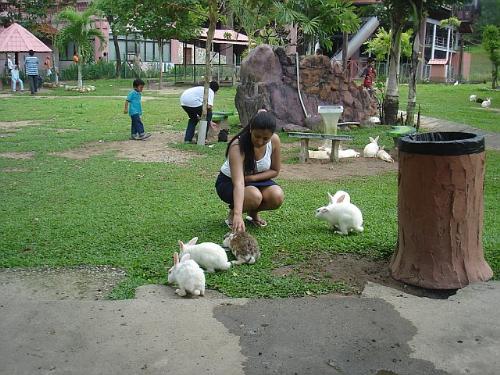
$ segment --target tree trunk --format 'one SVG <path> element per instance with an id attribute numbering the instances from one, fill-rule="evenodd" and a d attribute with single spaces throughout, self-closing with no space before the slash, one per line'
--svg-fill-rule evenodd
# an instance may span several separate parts
<path id="1" fill-rule="evenodd" d="M 497 86 L 498 72 L 498 65 L 494 64 L 493 63 L 492 76 L 492 89 L 495 90 Z"/>
<path id="2" fill-rule="evenodd" d="M 217 0 L 208 0 L 208 10 L 209 28 L 208 28 L 206 45 L 205 54 L 205 63 L 204 86 L 204 91 L 202 111 L 202 120 L 206 121 L 206 126 L 211 126 L 207 121 L 209 84 L 211 80 L 211 56 L 212 44 L 215 32 L 216 25 L 218 18 L 218 5 Z M 205 137 L 207 129 L 205 127 L 205 132 L 200 131 L 201 129 L 200 125 L 198 136 L 198 145 L 205 145 Z"/>
<path id="3" fill-rule="evenodd" d="M 158 43 L 160 51 L 159 57 L 160 57 L 160 66 L 159 83 L 159 89 L 160 91 L 162 87 L 163 77 L 163 40 L 159 38 Z"/>
<path id="4" fill-rule="evenodd" d="M 414 126 L 414 118 L 416 107 L 416 100 L 417 94 L 416 90 L 417 80 L 417 74 L 419 63 L 419 57 L 422 46 L 420 40 L 420 29 L 422 26 L 422 22 L 423 16 L 420 2 L 415 4 L 414 11 L 414 16 L 415 20 L 414 22 L 415 30 L 412 47 L 412 53 L 410 67 L 408 95 L 408 101 L 406 110 L 407 114 L 406 121 L 406 125 L 410 126 Z M 425 22 L 423 26 L 425 27 Z"/>
<path id="5" fill-rule="evenodd" d="M 54 79 L 55 84 L 58 85 L 59 83 L 59 73 L 58 75 L 59 70 L 58 68 L 58 64 L 56 64 L 56 55 L 53 49 L 51 56 L 52 54 L 52 59 L 53 63 L 52 65 L 53 69 Z M 54 45 L 54 43 L 51 44 Z"/>
<path id="6" fill-rule="evenodd" d="M 108 16 L 106 17 L 111 29 L 113 38 L 113 42 L 115 50 L 116 65 L 115 70 L 115 76 L 116 78 L 120 78 L 121 70 L 121 60 L 120 49 L 118 41 L 118 36 L 116 31 L 114 27 L 113 16 Z"/>
<path id="7" fill-rule="evenodd" d="M 295 54 L 297 50 L 298 29 L 297 25 L 293 24 L 290 24 L 285 27 L 288 32 L 288 36 L 289 44 L 287 44 L 286 48 L 286 52 L 288 55 L 291 54 Z"/>
<path id="8" fill-rule="evenodd" d="M 394 27 L 391 31 L 391 41 L 389 61 L 389 67 L 386 91 L 385 99 L 383 104 L 385 117 L 384 122 L 385 124 L 390 125 L 396 124 L 398 119 L 399 99 L 399 79 L 400 57 L 401 45 L 402 23 L 393 22 Z"/>
<path id="9" fill-rule="evenodd" d="M 343 32 L 343 36 L 342 53 L 342 65 L 344 73 L 345 75 L 347 71 L 347 64 L 348 42 L 348 38 L 349 34 L 347 32 Z"/>
<path id="10" fill-rule="evenodd" d="M 77 87 L 81 89 L 83 86 L 82 70 L 83 58 L 79 46 L 77 51 L 79 59 L 78 58 L 77 69 L 78 72 L 77 77 Z"/>
<path id="11" fill-rule="evenodd" d="M 461 84 L 464 80 L 463 73 L 462 74 L 463 66 L 463 62 L 464 46 L 464 42 L 463 35 L 459 35 L 461 36 L 460 45 L 459 55 L 458 80 Z"/>

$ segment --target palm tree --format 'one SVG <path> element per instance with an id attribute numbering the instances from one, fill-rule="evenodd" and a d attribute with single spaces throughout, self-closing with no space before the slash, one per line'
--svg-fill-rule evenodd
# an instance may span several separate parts
<path id="1" fill-rule="evenodd" d="M 69 42 L 73 42 L 76 47 L 77 54 L 79 58 L 77 65 L 78 69 L 78 87 L 83 88 L 82 73 L 82 68 L 85 61 L 89 59 L 93 50 L 92 43 L 96 37 L 102 42 L 105 40 L 103 35 L 100 30 L 92 27 L 94 10 L 91 6 L 83 12 L 79 12 L 72 8 L 66 8 L 57 15 L 57 19 L 67 23 L 59 32 L 57 36 L 56 44 L 59 49 L 64 48 Z"/>

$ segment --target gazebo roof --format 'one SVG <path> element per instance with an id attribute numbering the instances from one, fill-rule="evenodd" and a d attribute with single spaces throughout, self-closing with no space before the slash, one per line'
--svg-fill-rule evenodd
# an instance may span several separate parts
<path id="1" fill-rule="evenodd" d="M 27 52 L 30 50 L 37 52 L 49 52 L 53 51 L 35 36 L 19 24 L 13 23 L 12 25 L 2 31 L 1 30 L 0 45 L 0 52 Z"/>

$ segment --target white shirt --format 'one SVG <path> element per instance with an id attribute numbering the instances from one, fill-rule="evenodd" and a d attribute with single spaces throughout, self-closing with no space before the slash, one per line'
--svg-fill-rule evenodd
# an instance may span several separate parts
<path id="1" fill-rule="evenodd" d="M 194 108 L 202 106 L 203 102 L 203 98 L 204 88 L 203 86 L 198 86 L 187 89 L 183 92 L 180 98 L 180 102 L 181 106 L 185 106 Z M 215 92 L 209 88 L 208 99 L 208 105 L 213 106 Z"/>
<path id="2" fill-rule="evenodd" d="M 9 57 L 7 61 L 8 63 L 8 69 L 10 70 L 14 69 L 14 65 L 11 59 Z"/>
<path id="3" fill-rule="evenodd" d="M 264 172 L 270 169 L 272 160 L 271 159 L 273 147 L 272 146 L 272 141 L 270 140 L 266 145 L 266 150 L 264 155 L 261 159 L 256 161 L 256 173 Z M 228 157 L 222 166 L 220 171 L 226 176 L 231 178 L 231 173 L 229 159 Z"/>

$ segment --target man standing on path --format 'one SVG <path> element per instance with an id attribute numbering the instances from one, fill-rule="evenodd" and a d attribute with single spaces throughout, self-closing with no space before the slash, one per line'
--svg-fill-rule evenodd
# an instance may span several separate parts
<path id="1" fill-rule="evenodd" d="M 29 54 L 25 59 L 25 69 L 28 79 L 30 87 L 31 95 L 34 95 L 37 91 L 37 84 L 39 72 L 38 70 L 39 62 L 38 58 L 34 55 L 34 51 L 30 49 Z"/>
<path id="2" fill-rule="evenodd" d="M 180 103 L 182 107 L 188 115 L 189 117 L 188 123 L 184 139 L 184 143 L 192 143 L 196 126 L 201 117 L 202 113 L 204 86 L 195 86 L 184 91 L 180 98 Z M 214 102 L 214 97 L 219 88 L 218 82 L 211 81 L 209 85 L 207 116 L 207 124 L 211 125 L 212 113 L 212 109 Z"/>

